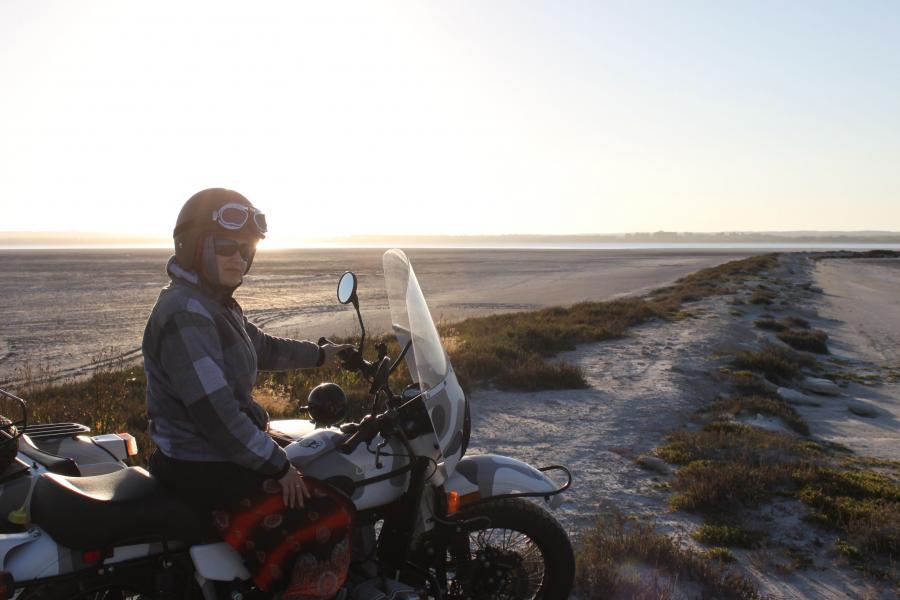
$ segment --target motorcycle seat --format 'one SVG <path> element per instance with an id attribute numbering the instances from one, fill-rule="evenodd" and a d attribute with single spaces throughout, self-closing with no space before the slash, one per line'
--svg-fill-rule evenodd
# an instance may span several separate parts
<path id="1" fill-rule="evenodd" d="M 112 473 L 86 477 L 69 477 L 53 473 L 43 473 L 36 483 L 31 499 L 31 521 L 42 528 L 58 543 L 71 549 L 82 550 L 106 549 L 115 546 L 174 540 L 190 543 L 215 538 L 212 528 L 183 502 L 169 493 L 141 467 L 130 467 Z"/>

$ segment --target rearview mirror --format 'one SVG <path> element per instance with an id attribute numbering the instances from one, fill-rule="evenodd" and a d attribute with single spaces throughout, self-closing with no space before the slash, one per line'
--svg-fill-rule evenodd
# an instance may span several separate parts
<path id="1" fill-rule="evenodd" d="M 356 298 L 357 280 L 355 274 L 348 271 L 343 274 L 340 279 L 337 290 L 337 296 L 339 303 L 344 304 L 351 303 Z"/>

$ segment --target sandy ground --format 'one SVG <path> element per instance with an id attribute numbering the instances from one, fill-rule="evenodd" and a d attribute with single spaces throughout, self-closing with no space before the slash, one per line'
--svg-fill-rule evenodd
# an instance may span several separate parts
<path id="1" fill-rule="evenodd" d="M 865 259 L 849 260 L 833 259 L 818 262 L 814 274 L 815 282 L 825 291 L 825 300 L 821 304 L 821 315 L 834 321 L 833 331 L 838 351 L 844 351 L 877 365 L 900 367 L 900 259 Z"/>
<path id="2" fill-rule="evenodd" d="M 802 414 L 810 423 L 815 435 L 846 445 L 861 454 L 884 459 L 900 459 L 900 386 L 896 377 L 900 359 L 900 260 L 892 259 L 864 260 L 848 260 L 837 259 L 819 261 L 813 268 L 813 281 L 824 291 L 820 298 L 813 299 L 818 318 L 813 325 L 828 332 L 830 337 L 831 362 L 838 364 L 841 370 L 876 378 L 879 385 L 848 384 L 839 399 L 823 403 L 821 407 L 802 407 Z M 857 413 L 868 413 L 865 417 L 847 411 L 852 404 Z"/>
<path id="3" fill-rule="evenodd" d="M 472 398 L 474 425 L 471 452 L 489 452 L 510 455 L 535 465 L 564 464 L 571 468 L 576 482 L 556 515 L 575 539 L 601 514 L 610 510 L 650 518 L 661 529 L 691 544 L 690 533 L 702 521 L 696 516 L 668 511 L 669 493 L 659 488 L 670 476 L 638 468 L 633 459 L 659 445 L 666 433 L 689 423 L 692 413 L 723 391 L 712 375 L 729 362 L 734 352 L 755 348 L 764 343 L 780 343 L 773 335 L 756 329 L 752 322 L 765 313 L 801 316 L 831 335 L 830 369 L 851 369 L 885 375 L 885 366 L 897 366 L 897 346 L 891 340 L 900 340 L 900 271 L 896 262 L 842 261 L 813 262 L 804 254 L 783 256 L 780 267 L 764 283 L 779 292 L 782 300 L 770 307 L 742 304 L 738 315 L 728 295 L 688 305 L 695 316 L 675 322 L 656 322 L 634 329 L 630 338 L 585 346 L 557 358 L 583 367 L 590 387 L 584 390 L 522 394 L 489 390 L 476 392 Z M 774 547 L 759 551 L 733 551 L 765 596 L 772 598 L 891 598 L 895 595 L 829 554 L 835 535 L 814 530 L 802 518 L 804 509 L 797 500 L 777 499 L 754 516 L 774 532 Z M 848 384 L 835 397 L 809 394 L 815 406 L 796 406 L 809 424 L 813 437 L 842 443 L 859 454 L 900 460 L 900 388 L 883 376 L 878 385 Z M 799 547 L 809 551 L 810 563 L 807 568 L 793 568 L 790 551 Z M 748 419 L 749 424 L 784 430 L 780 423 L 760 416 Z M 852 404 L 872 411 L 863 418 L 847 409 Z"/>

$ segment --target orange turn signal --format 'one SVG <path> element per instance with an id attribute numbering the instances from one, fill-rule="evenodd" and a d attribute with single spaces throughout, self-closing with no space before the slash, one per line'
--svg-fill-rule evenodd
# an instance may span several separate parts
<path id="1" fill-rule="evenodd" d="M 460 504 L 460 498 L 459 493 L 455 491 L 447 492 L 447 515 L 452 515 L 459 511 Z"/>
<path id="2" fill-rule="evenodd" d="M 135 437 L 128 433 L 118 433 L 117 435 L 125 442 L 127 455 L 130 456 L 136 456 L 138 453 L 137 442 Z"/>

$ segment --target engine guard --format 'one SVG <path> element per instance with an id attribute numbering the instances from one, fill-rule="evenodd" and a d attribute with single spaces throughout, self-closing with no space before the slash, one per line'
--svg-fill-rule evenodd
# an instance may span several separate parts
<path id="1" fill-rule="evenodd" d="M 444 488 L 449 492 L 458 492 L 463 506 L 491 499 L 515 497 L 542 497 L 553 508 L 557 508 L 562 502 L 562 492 L 569 488 L 572 480 L 571 474 L 567 468 L 555 465 L 538 469 L 524 462 L 500 455 L 485 454 L 465 457 L 456 465 L 455 473 L 444 483 Z M 544 473 L 557 470 L 565 473 L 568 481 L 561 487 Z"/>

